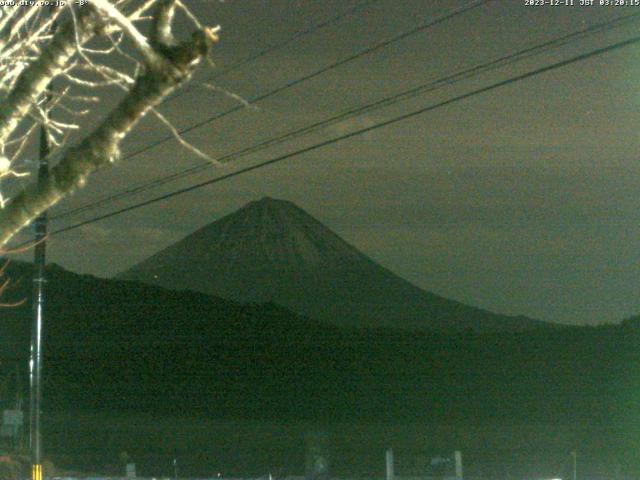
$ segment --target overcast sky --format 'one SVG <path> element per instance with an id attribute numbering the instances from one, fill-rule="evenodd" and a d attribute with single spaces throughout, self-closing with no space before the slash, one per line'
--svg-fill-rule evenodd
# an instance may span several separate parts
<path id="1" fill-rule="evenodd" d="M 567 323 L 590 324 L 615 321 L 640 312 L 640 167 L 637 158 L 640 136 L 640 46 L 631 46 L 473 97 L 396 124 L 185 195 L 51 238 L 48 258 L 74 271 L 109 277 L 248 202 L 266 195 L 293 201 L 376 261 L 426 290 L 493 311 Z M 246 109 L 197 129 L 186 138 L 213 156 L 223 155 L 340 112 L 606 20 L 640 12 L 640 7 L 525 6 L 525 0 L 498 0 L 339 67 Z M 334 23 L 215 80 L 216 85 L 248 100 L 465 4 L 455 0 L 429 1 L 375 0 Z M 208 68 L 186 93 L 161 108 L 180 128 L 238 105 L 232 97 L 197 87 L 199 82 L 243 59 L 362 2 L 342 0 L 188 0 L 204 23 L 222 24 L 222 39 L 214 51 L 215 68 Z M 53 224 L 56 228 L 345 133 L 518 74 L 637 34 L 640 21 L 551 52 L 325 129 L 308 136 L 160 188 Z M 88 186 L 56 208 L 56 213 L 203 161 L 171 141 L 94 176 Z M 125 154 L 168 134 L 162 126 L 147 120 L 128 141 Z"/>

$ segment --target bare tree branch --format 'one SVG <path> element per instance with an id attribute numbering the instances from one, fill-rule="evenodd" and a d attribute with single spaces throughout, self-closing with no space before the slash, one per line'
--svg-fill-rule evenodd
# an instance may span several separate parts
<path id="1" fill-rule="evenodd" d="M 97 33 L 97 29 L 101 23 L 98 15 L 89 8 L 83 8 L 74 27 L 74 22 L 69 21 L 58 30 L 39 58 L 23 71 L 9 95 L 0 105 L 0 148 L 15 130 L 22 119 L 27 115 L 39 96 L 43 94 L 51 80 L 63 71 L 67 63 L 76 51 L 76 34 L 84 43 Z"/>
<path id="2" fill-rule="evenodd" d="M 173 36 L 171 27 L 173 18 L 175 13 L 176 4 L 176 0 L 160 0 L 157 10 L 153 18 L 150 35 L 150 41 L 156 48 L 159 46 L 174 46 L 176 42 Z"/>
<path id="3" fill-rule="evenodd" d="M 163 43 L 172 38 L 170 22 L 175 5 L 173 0 L 159 0 L 154 17 L 151 37 L 156 40 L 149 43 L 154 52 L 151 60 L 146 62 L 142 72 L 123 99 L 100 124 L 96 129 L 76 145 L 54 152 L 48 160 L 54 166 L 48 179 L 43 182 L 34 182 L 28 185 L 0 211 L 0 247 L 6 244 L 14 235 L 42 212 L 59 202 L 62 198 L 84 184 L 88 176 L 97 169 L 118 159 L 120 143 L 143 116 L 190 77 L 208 53 L 212 40 L 216 40 L 217 29 L 206 29 L 195 31 L 191 40 L 176 45 Z M 39 60 L 41 66 L 35 71 L 47 70 L 49 74 L 39 74 L 43 83 L 42 92 L 53 70 L 61 73 L 63 64 L 60 60 L 61 56 L 67 61 L 75 49 L 77 40 L 71 36 L 65 35 L 52 42 L 47 57 L 49 61 Z M 85 15 L 77 20 L 82 23 L 81 29 L 94 28 L 97 24 L 91 15 Z M 5 115 L 5 124 L 18 121 L 21 117 L 14 107 L 9 115 Z M 23 114 L 29 107 L 31 97 L 24 101 Z M 2 138 L 3 118 L 0 114 L 0 142 Z M 30 85 L 28 89 L 33 94 L 35 89 Z M 10 127 L 4 124 L 4 129 L 10 131 Z"/>
<path id="4" fill-rule="evenodd" d="M 152 65 L 157 62 L 162 62 L 161 58 L 151 46 L 144 35 L 140 33 L 131 20 L 124 15 L 108 0 L 90 0 L 93 5 L 100 11 L 115 22 L 132 41 L 141 54 L 148 65 Z"/>

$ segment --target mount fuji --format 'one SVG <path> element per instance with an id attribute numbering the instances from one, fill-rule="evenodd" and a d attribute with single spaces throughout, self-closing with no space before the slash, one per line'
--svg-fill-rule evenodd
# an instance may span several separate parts
<path id="1" fill-rule="evenodd" d="M 200 229 L 120 274 L 118 279 L 138 281 L 171 289 L 197 291 L 243 302 L 274 302 L 307 317 L 340 325 L 372 328 L 387 327 L 413 330 L 459 332 L 468 330 L 481 331 L 520 331 L 554 325 L 521 316 L 501 315 L 453 301 L 421 289 L 396 275 L 359 251 L 306 212 L 291 202 L 267 197 L 250 203 L 240 209 Z"/>

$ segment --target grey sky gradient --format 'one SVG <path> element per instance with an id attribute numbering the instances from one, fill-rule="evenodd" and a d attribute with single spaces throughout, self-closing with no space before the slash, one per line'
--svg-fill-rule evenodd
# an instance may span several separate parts
<path id="1" fill-rule="evenodd" d="M 79 272 L 108 277 L 253 199 L 268 195 L 295 202 L 372 258 L 419 286 L 449 298 L 502 313 L 523 314 L 540 319 L 577 324 L 609 323 L 640 312 L 640 167 L 637 158 L 640 141 L 640 47 L 630 47 L 490 92 L 406 121 L 192 193 L 55 237 L 50 243 L 50 260 Z M 345 66 L 245 110 L 189 134 L 188 139 L 214 156 L 224 154 L 297 127 L 450 73 L 612 18 L 637 12 L 639 7 L 526 7 L 523 1 L 499 0 Z M 466 3 L 452 0 L 432 1 L 379 0 L 338 23 L 217 80 L 219 86 L 249 99 L 420 23 L 429 15 L 441 13 Z M 215 61 L 220 69 L 354 5 L 352 1 L 231 0 L 226 2 L 189 1 L 204 21 L 223 25 L 222 42 L 215 48 Z M 327 129 L 235 163 L 240 166 L 266 159 L 573 55 L 638 34 L 639 22 L 564 48 Z M 106 193 L 191 166 L 201 161 L 171 142 L 95 176 L 87 187 L 62 204 L 57 211 L 83 204 Z M 236 104 L 234 99 L 196 87 L 161 109 L 181 128 Z M 130 151 L 167 134 L 156 122 L 148 120 L 128 142 Z M 116 205 L 121 206 L 235 169 L 231 167 L 217 168 Z M 100 210 L 53 225 L 59 227 L 108 210 Z"/>

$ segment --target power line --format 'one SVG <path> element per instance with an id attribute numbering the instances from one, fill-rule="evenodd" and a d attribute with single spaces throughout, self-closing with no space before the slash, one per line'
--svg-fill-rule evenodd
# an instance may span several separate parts
<path id="1" fill-rule="evenodd" d="M 217 158 L 220 163 L 225 163 L 314 131 L 347 119 L 415 97 L 495 69 L 504 67 L 511 64 L 567 44 L 593 34 L 602 32 L 636 20 L 640 17 L 640 12 L 609 21 L 593 25 L 579 31 L 530 47 L 512 53 L 486 63 L 471 67 L 368 104 L 360 106 L 328 118 L 255 144 L 251 146 Z M 60 213 L 52 218 L 57 219 L 79 214 L 83 212 L 145 191 L 162 185 L 166 183 L 193 175 L 212 167 L 212 163 L 204 162 L 193 167 L 140 184 L 81 206 Z"/>
<path id="2" fill-rule="evenodd" d="M 251 104 L 261 101 L 318 76 L 356 59 L 374 52 L 391 44 L 423 31 L 494 0 L 474 0 L 461 7 L 448 12 L 409 30 L 401 33 L 391 38 L 364 49 L 336 62 L 297 79 L 293 80 L 282 86 L 250 100 Z M 245 106 L 237 106 L 228 110 L 210 117 L 178 131 L 178 135 L 183 135 L 235 112 L 243 110 Z M 126 160 L 135 157 L 168 141 L 175 139 L 174 135 L 169 135 L 124 156 L 121 160 Z M 70 215 L 72 211 L 67 211 L 51 217 L 55 219 Z M 73 209 L 74 214 L 78 209 Z"/>
<path id="3" fill-rule="evenodd" d="M 285 154 L 276 157 L 225 175 L 194 184 L 190 186 L 170 192 L 154 198 L 65 227 L 52 231 L 51 236 L 69 231 L 130 211 L 220 182 L 294 157 L 306 153 L 397 123 L 477 95 L 484 93 L 575 63 L 597 56 L 605 54 L 640 42 L 640 35 L 626 40 L 619 42 L 542 67 L 533 70 L 451 98 L 367 127 Z"/>
<path id="4" fill-rule="evenodd" d="M 394 43 L 402 40 L 426 30 L 432 27 L 471 10 L 479 7 L 494 0 L 473 0 L 464 6 L 442 15 L 438 16 L 431 20 L 391 38 L 359 51 L 343 59 L 321 68 L 313 72 L 293 80 L 275 89 L 253 98 L 248 101 L 249 104 L 253 104 L 271 97 L 300 84 L 383 48 Z M 243 105 L 239 105 L 230 109 L 210 117 L 178 132 L 181 135 L 186 133 L 238 111 L 247 108 Z M 163 138 L 124 156 L 122 161 L 137 156 L 166 142 L 175 139 L 174 135 L 169 135 Z"/>

